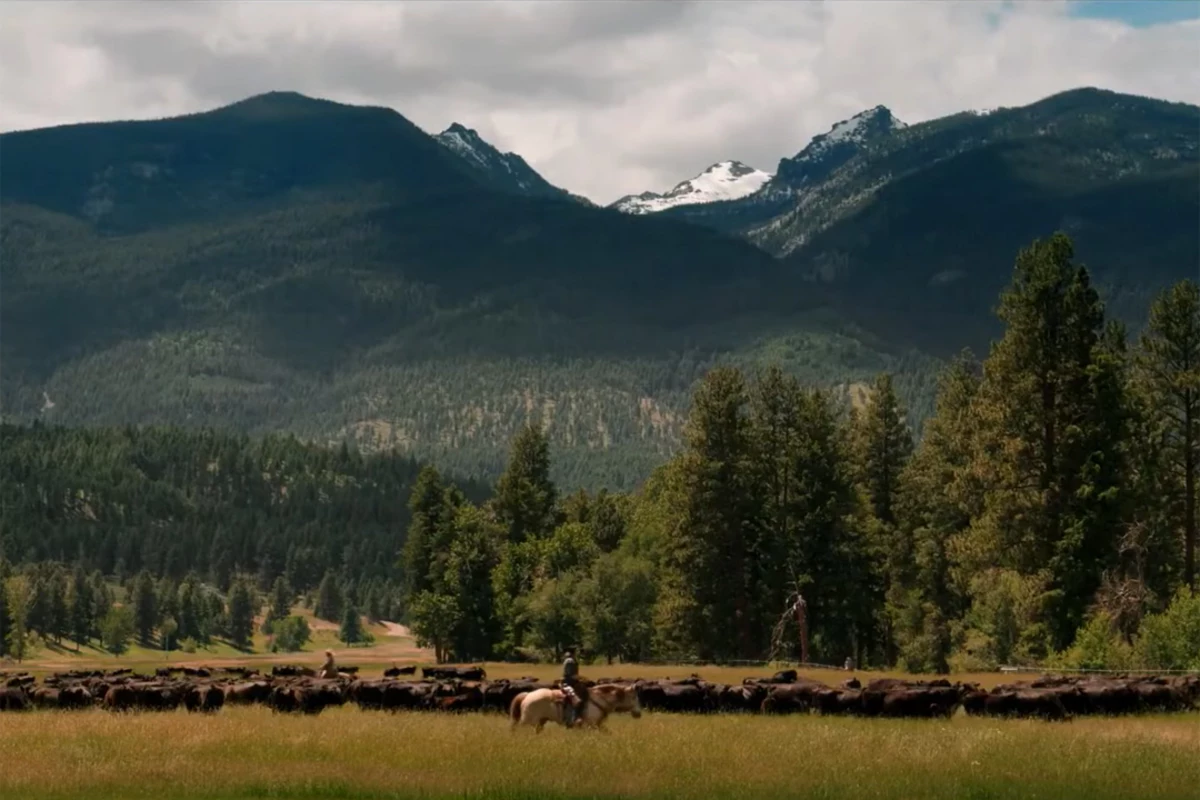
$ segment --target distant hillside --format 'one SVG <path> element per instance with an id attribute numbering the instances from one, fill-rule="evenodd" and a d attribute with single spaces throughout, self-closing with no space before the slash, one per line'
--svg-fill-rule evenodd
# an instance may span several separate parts
<path id="1" fill-rule="evenodd" d="M 568 485 L 630 486 L 675 448 L 691 384 L 713 363 L 779 361 L 812 382 L 833 386 L 867 379 L 881 369 L 895 369 L 918 418 L 927 407 L 933 360 L 893 348 L 831 314 L 820 287 L 794 279 L 780 261 L 734 237 L 661 217 L 639 217 L 501 186 L 451 149 L 391 110 L 349 106 L 274 92 L 206 113 L 159 121 L 75 125 L 0 136 L 0 249 L 4 254 L 0 391 L 5 416 L 77 424 L 171 423 L 224 426 L 250 432 L 285 430 L 322 442 L 354 437 L 369 447 L 394 447 L 462 473 L 495 475 L 515 429 L 532 416 L 550 428 L 559 479 Z"/>
<path id="2" fill-rule="evenodd" d="M 1134 325 L 1140 324 L 1153 291 L 1200 270 L 1200 108 L 1089 88 L 1062 93 L 1021 108 L 1002 108 L 983 114 L 967 112 L 907 127 L 881 106 L 839 124 L 778 166 L 774 177 L 755 193 L 733 201 L 670 209 L 662 214 L 742 236 L 784 260 L 793 276 L 822 283 L 843 311 L 878 334 L 945 355 L 968 343 L 982 349 L 998 330 L 990 312 L 1012 269 L 1012 254 L 1026 242 L 1059 229 L 1067 231 L 1117 313 Z"/>

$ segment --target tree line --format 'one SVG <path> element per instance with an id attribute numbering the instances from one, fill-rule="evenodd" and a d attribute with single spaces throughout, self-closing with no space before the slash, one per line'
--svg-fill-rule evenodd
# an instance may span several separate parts
<path id="1" fill-rule="evenodd" d="M 551 445 L 542 423 L 527 424 L 513 439 L 504 470 L 492 488 L 464 482 L 397 456 L 318 447 L 280 436 L 254 440 L 209 432 L 0 428 L 5 516 L 0 543 L 21 569 L 8 575 L 3 625 L 29 624 L 28 608 L 68 609 L 33 614 L 44 636 L 70 635 L 76 574 L 101 598 L 101 586 L 128 586 L 131 636 L 196 640 L 204 631 L 233 639 L 246 631 L 233 597 L 243 588 L 254 611 L 268 605 L 267 626 L 303 638 L 285 600 L 303 599 L 318 617 L 341 623 L 344 641 L 362 641 L 359 618 L 404 620 L 440 660 L 557 658 L 568 645 L 600 658 L 727 661 L 798 657 L 797 632 L 784 612 L 795 592 L 806 600 L 811 660 L 938 672 L 986 669 L 1008 663 L 1098 667 L 1196 668 L 1200 650 L 1200 604 L 1196 592 L 1197 471 L 1200 467 L 1200 289 L 1191 281 L 1171 286 L 1153 302 L 1147 327 L 1133 340 L 1111 319 L 1066 236 L 1058 234 L 1021 250 L 997 310 L 1006 330 L 982 361 L 965 351 L 940 374 L 935 408 L 916 441 L 890 375 L 880 374 L 864 403 L 847 408 L 831 390 L 813 388 L 781 369 L 711 368 L 695 386 L 681 449 L 633 493 L 562 493 L 552 480 Z M 204 622 L 185 622 L 184 586 L 203 596 Z M 103 637 L 99 612 L 85 626 L 90 637 Z M 62 588 L 39 601 L 38 580 Z"/>
<path id="2" fill-rule="evenodd" d="M 1106 318 L 1103 303 L 1065 235 L 1059 234 L 1021 250 L 997 311 L 1006 331 L 982 362 L 966 351 L 940 376 L 935 412 L 916 444 L 889 375 L 879 376 L 866 403 L 845 413 L 828 392 L 807 387 L 777 368 L 751 376 L 731 366 L 710 370 L 695 389 L 682 450 L 631 496 L 578 493 L 560 500 L 549 477 L 547 440 L 529 426 L 515 440 L 507 468 L 487 505 L 475 506 L 426 466 L 409 500 L 412 519 L 404 555 L 406 606 L 414 631 L 444 659 L 557 655 L 569 644 L 606 658 L 734 660 L 796 655 L 796 633 L 783 614 L 794 591 L 805 597 L 812 659 L 932 672 L 986 669 L 1007 663 L 1166 668 L 1200 667 L 1200 601 L 1196 596 L 1197 470 L 1200 466 L 1200 289 L 1184 280 L 1156 298 L 1145 331 L 1131 344 L 1121 324 Z"/>
<path id="3" fill-rule="evenodd" d="M 315 607 L 317 591 L 328 580 L 337 584 L 336 622 L 344 622 L 343 606 L 358 609 L 370 619 L 400 618 L 400 576 L 395 563 L 409 521 L 404 501 L 421 465 L 396 453 L 361 454 L 346 446 L 330 448 L 275 434 L 256 439 L 237 434 L 175 428 L 61 428 L 35 424 L 28 426 L 0 425 L 0 654 L 22 655 L 32 635 L 51 643 L 96 644 L 119 654 L 133 641 L 152 647 L 204 647 L 219 639 L 242 649 L 251 645 L 254 615 L 280 593 Z M 272 633 L 272 644 L 302 646 L 309 636 L 302 618 L 283 613 L 267 620 L 268 628 L 278 624 L 285 634 Z M 485 486 L 464 480 L 465 491 L 476 497 L 487 494 Z M 363 641 L 367 631 L 349 632 L 350 641 Z"/>

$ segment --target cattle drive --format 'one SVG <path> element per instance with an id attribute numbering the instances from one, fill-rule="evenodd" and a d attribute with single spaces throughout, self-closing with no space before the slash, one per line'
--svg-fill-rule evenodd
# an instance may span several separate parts
<path id="1" fill-rule="evenodd" d="M 873 679 L 864 684 L 854 678 L 831 685 L 784 670 L 769 678 L 745 678 L 741 684 L 714 683 L 694 676 L 678 679 L 610 678 L 546 682 L 533 678 L 487 680 L 483 667 L 426 667 L 418 680 L 414 668 L 390 668 L 381 679 L 360 677 L 355 667 L 339 666 L 330 676 L 331 657 L 321 670 L 279 664 L 266 674 L 249 667 L 168 667 L 146 676 L 128 669 L 63 672 L 47 676 L 40 682 L 29 673 L 0 673 L 0 712 L 20 712 L 38 708 L 83 709 L 97 707 L 115 712 L 175 710 L 182 706 L 187 712 L 212 715 L 227 705 L 261 704 L 279 713 L 319 714 L 327 708 L 350 704 L 369 711 L 497 712 L 508 716 L 512 730 L 528 726 L 538 731 L 551 722 L 568 729 L 605 730 L 604 723 L 611 714 L 674 713 L 702 714 L 725 713 L 846 715 L 869 718 L 946 718 L 961 710 L 965 715 L 1061 721 L 1083 716 L 1200 711 L 1200 676 L 1045 676 L 983 690 L 978 684 L 936 680 Z M 572 688 L 573 683 L 585 687 L 582 695 Z"/>

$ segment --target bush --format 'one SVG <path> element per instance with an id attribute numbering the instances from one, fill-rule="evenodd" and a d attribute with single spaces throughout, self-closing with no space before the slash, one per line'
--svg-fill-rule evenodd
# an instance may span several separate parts
<path id="1" fill-rule="evenodd" d="M 128 606 L 112 607 L 106 614 L 101 623 L 101 640 L 104 646 L 109 652 L 119 656 L 127 650 L 135 630 L 133 612 Z"/>
<path id="2" fill-rule="evenodd" d="M 1181 588 L 1176 594 L 1171 603 L 1162 613 L 1149 615 L 1142 622 L 1135 648 L 1138 661 L 1144 669 L 1177 670 L 1200 669 L 1200 594 L 1194 595 L 1186 588 Z"/>
<path id="3" fill-rule="evenodd" d="M 274 623 L 275 637 L 270 648 L 276 652 L 294 652 L 302 650 L 305 644 L 309 643 L 311 636 L 311 631 L 306 620 L 302 617 L 293 615 Z"/>
<path id="4" fill-rule="evenodd" d="M 1093 616 L 1078 632 L 1072 647 L 1050 659 L 1048 665 L 1052 667 L 1088 670 L 1120 670 L 1134 668 L 1136 659 L 1133 650 L 1120 636 L 1113 619 L 1107 612 L 1101 611 Z"/>

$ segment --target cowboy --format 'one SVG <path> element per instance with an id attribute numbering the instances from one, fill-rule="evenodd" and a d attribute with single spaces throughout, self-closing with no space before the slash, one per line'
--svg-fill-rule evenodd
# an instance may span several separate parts
<path id="1" fill-rule="evenodd" d="M 333 652 L 330 649 L 325 651 L 326 660 L 318 672 L 316 676 L 320 678 L 335 679 L 339 676 L 335 663 Z"/>
<path id="2" fill-rule="evenodd" d="M 565 658 L 563 664 L 563 677 L 561 682 L 563 686 L 569 689 L 574 696 L 573 701 L 569 696 L 564 704 L 564 724 L 568 727 L 573 727 L 577 716 L 581 714 L 587 698 L 585 686 L 578 680 L 578 665 L 575 659 L 573 649 L 569 648 L 565 650 Z"/>

